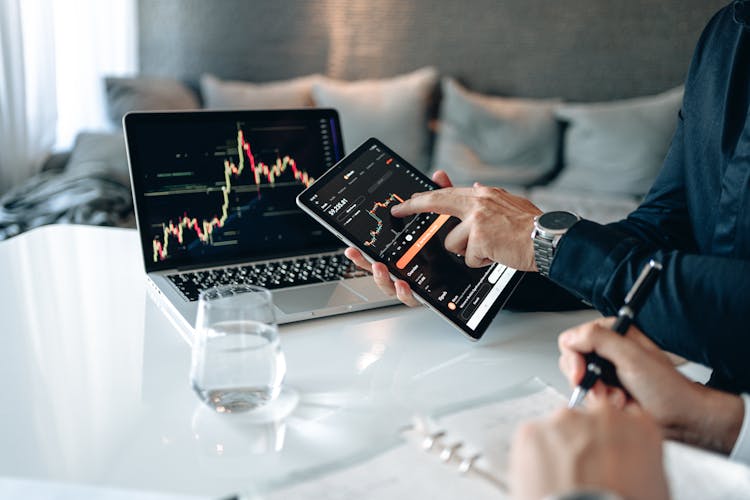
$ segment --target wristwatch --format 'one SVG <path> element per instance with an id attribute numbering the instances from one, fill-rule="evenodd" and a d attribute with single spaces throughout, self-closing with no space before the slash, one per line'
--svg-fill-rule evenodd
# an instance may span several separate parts
<path id="1" fill-rule="evenodd" d="M 577 214 L 566 211 L 550 211 L 542 214 L 534 218 L 534 229 L 531 235 L 533 241 L 535 260 L 538 270 L 541 274 L 548 277 L 551 265 L 558 243 L 567 230 L 581 219 Z"/>

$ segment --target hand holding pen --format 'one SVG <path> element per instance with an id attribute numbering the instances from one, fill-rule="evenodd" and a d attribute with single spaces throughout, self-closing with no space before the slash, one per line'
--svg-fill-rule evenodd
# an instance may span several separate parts
<path id="1" fill-rule="evenodd" d="M 651 259 L 644 268 L 626 296 L 623 305 L 618 312 L 617 318 L 611 330 L 623 336 L 634 320 L 636 315 L 655 283 L 662 268 L 661 264 Z M 588 392 L 595 384 L 597 380 L 601 379 L 607 384 L 613 386 L 620 386 L 613 364 L 595 353 L 590 353 L 585 356 L 586 370 L 582 379 L 571 396 L 568 407 L 573 408 L 580 404 Z"/>

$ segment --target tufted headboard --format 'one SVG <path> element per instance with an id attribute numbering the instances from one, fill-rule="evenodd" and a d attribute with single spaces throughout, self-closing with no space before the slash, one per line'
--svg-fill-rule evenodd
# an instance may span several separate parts
<path id="1" fill-rule="evenodd" d="M 684 79 L 694 45 L 705 23 L 727 0 L 251 0 L 139 0 L 140 65 L 142 75 L 174 77 L 192 83 L 205 71 L 220 77 L 260 82 L 283 79 L 317 72 L 344 79 L 391 76 L 430 64 L 444 74 L 455 76 L 476 91 L 528 97 L 556 97 L 576 101 L 595 101 L 650 94 L 678 85 Z"/>

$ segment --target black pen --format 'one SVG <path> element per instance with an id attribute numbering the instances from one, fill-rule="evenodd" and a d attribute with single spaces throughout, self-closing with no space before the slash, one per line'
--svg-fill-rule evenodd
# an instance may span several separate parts
<path id="1" fill-rule="evenodd" d="M 644 302 L 646 297 L 651 290 L 662 268 L 662 264 L 651 259 L 644 268 L 626 296 L 623 305 L 618 312 L 617 318 L 613 326 L 612 330 L 620 335 L 624 335 L 634 320 L 635 316 Z M 593 387 L 597 380 L 601 378 L 609 386 L 621 386 L 614 367 L 611 362 L 592 352 L 585 355 L 586 371 L 581 381 L 574 391 L 568 404 L 568 408 L 574 408 L 580 404 L 589 390 Z"/>

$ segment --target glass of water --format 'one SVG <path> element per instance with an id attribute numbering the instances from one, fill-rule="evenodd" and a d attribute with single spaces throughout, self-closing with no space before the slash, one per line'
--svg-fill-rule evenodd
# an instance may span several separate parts
<path id="1" fill-rule="evenodd" d="M 249 285 L 228 285 L 207 289 L 200 294 L 192 353 L 191 380 L 194 390 L 207 405 L 220 413 L 237 413 L 252 410 L 267 404 L 279 396 L 286 371 L 285 359 L 281 349 L 271 293 L 265 288 Z"/>

